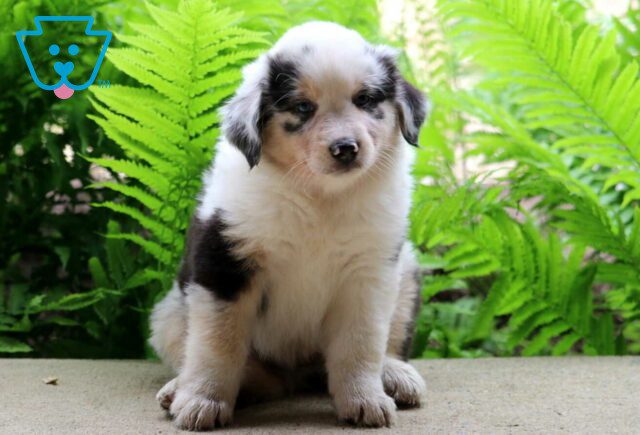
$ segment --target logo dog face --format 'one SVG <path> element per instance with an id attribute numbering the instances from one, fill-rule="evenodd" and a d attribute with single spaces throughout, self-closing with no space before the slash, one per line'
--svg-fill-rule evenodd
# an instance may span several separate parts
<path id="1" fill-rule="evenodd" d="M 53 90 L 57 97 L 63 99 L 71 98 L 75 91 L 87 89 L 95 80 L 112 37 L 112 32 L 92 30 L 93 22 L 93 16 L 39 16 L 34 19 L 36 30 L 23 30 L 15 33 L 22 53 L 32 78 L 36 85 L 44 90 Z M 52 25 L 48 23 L 75 23 L 81 26 L 86 23 L 83 34 L 68 36 L 73 42 L 65 44 L 55 42 L 48 45 L 49 62 L 45 62 L 36 69 L 31 59 L 39 55 L 40 50 L 32 37 L 44 36 L 42 24 Z M 100 50 L 95 58 L 94 65 L 88 78 L 72 76 L 73 72 L 78 70 L 77 61 L 82 55 L 81 42 L 92 42 L 96 40 L 103 41 L 93 49 L 89 43 L 82 46 L 95 53 L 100 46 Z M 49 83 L 44 83 L 51 74 L 51 71 L 43 68 L 53 68 L 55 79 Z M 93 56 L 83 56 L 83 61 Z"/>

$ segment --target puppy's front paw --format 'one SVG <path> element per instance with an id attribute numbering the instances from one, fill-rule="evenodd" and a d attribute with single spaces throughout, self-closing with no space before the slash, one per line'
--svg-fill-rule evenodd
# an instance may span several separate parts
<path id="1" fill-rule="evenodd" d="M 223 427 L 231 422 L 233 414 L 233 405 L 227 401 L 212 399 L 200 393 L 195 393 L 178 389 L 174 399 L 170 407 L 170 413 L 174 418 L 174 422 L 179 428 L 189 430 L 209 430 L 215 427 Z"/>
<path id="2" fill-rule="evenodd" d="M 423 379 L 413 366 L 405 362 L 395 359 L 387 358 L 384 363 L 382 377 L 385 392 L 394 399 L 396 404 L 402 408 L 420 407 L 420 400 L 426 389 L 425 383 Z"/>
<path id="3" fill-rule="evenodd" d="M 156 399 L 159 403 L 162 408 L 168 411 L 174 399 L 177 387 L 177 378 L 174 378 L 166 384 L 160 389 L 156 395 Z"/>
<path id="4" fill-rule="evenodd" d="M 347 397 L 343 399 L 336 398 L 336 404 L 339 420 L 358 426 L 375 427 L 390 426 L 395 423 L 396 407 L 394 401 L 381 391 L 368 394 L 359 394 Z"/>

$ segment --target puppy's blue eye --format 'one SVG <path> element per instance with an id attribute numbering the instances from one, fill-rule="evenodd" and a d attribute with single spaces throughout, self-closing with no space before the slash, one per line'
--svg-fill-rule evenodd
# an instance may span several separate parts
<path id="1" fill-rule="evenodd" d="M 303 102 L 298 102 L 294 107 L 295 112 L 302 114 L 307 114 L 311 113 L 315 110 L 315 106 L 310 102 L 306 101 L 301 101 Z"/>

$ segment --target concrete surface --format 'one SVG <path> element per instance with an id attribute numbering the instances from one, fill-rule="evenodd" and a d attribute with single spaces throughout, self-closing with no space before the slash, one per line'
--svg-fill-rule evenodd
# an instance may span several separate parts
<path id="1" fill-rule="evenodd" d="M 415 364 L 426 378 L 429 390 L 426 402 L 420 410 L 399 411 L 397 425 L 391 429 L 368 429 L 370 433 L 555 433 L 640 433 L 640 357 L 588 358 L 538 358 L 416 361 Z M 170 376 L 169 371 L 157 363 L 142 361 L 97 361 L 0 359 L 0 434 L 163 434 L 177 432 L 154 400 L 154 394 Z M 330 400 L 322 396 L 307 396 L 253 406 L 237 412 L 229 432 L 265 433 L 302 432 L 345 433 L 353 429 L 336 424 Z M 42 378 L 58 377 L 58 385 L 45 385 Z"/>

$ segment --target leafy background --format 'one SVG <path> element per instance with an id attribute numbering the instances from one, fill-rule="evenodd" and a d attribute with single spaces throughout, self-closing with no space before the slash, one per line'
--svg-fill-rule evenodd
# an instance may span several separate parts
<path id="1" fill-rule="evenodd" d="M 640 354 L 640 83 L 638 73 L 640 10 L 634 0 L 620 16 L 603 15 L 589 0 L 408 0 L 401 2 L 362 0 L 243 0 L 170 0 L 136 1 L 0 0 L 0 55 L 9 60 L 0 71 L 0 330 L 0 355 L 38 357 L 153 358 L 146 342 L 149 310 L 170 286 L 183 248 L 185 231 L 199 187 L 200 174 L 212 157 L 219 132 L 218 109 L 238 84 L 241 67 L 269 47 L 288 27 L 313 19 L 331 20 L 359 30 L 367 39 L 402 48 L 401 66 L 406 76 L 429 94 L 434 109 L 421 135 L 415 174 L 417 184 L 410 232 L 423 264 L 423 304 L 418 321 L 414 357 L 471 357 L 495 355 Z M 109 88 L 96 86 L 63 102 L 31 83 L 14 38 L 17 30 L 31 28 L 34 15 L 94 15 L 98 27 L 112 30 L 116 34 L 98 78 L 112 83 Z M 56 29 L 47 38 L 64 42 L 64 29 Z"/>

